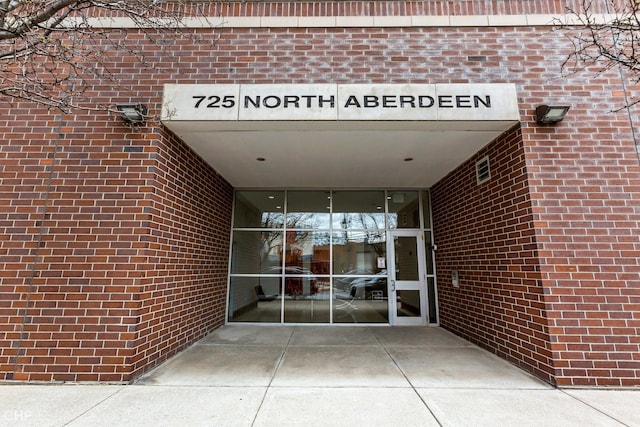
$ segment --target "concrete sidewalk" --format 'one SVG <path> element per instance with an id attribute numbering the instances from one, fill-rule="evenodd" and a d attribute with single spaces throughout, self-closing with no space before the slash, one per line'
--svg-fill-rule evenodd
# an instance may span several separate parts
<path id="1" fill-rule="evenodd" d="M 0 426 L 157 426 L 180 425 L 227 426 L 361 426 L 640 426 L 640 390 L 557 390 L 485 351 L 439 328 L 341 327 L 274 327 L 235 325 L 223 327 L 131 385 L 21 385 L 7 384 L 0 386 Z"/>

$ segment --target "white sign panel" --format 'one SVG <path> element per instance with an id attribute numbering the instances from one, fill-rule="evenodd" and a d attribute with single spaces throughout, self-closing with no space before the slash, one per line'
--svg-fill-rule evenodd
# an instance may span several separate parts
<path id="1" fill-rule="evenodd" d="M 514 84 L 307 84 L 184 85 L 166 84 L 164 92 L 162 119 L 168 121 L 325 121 L 515 121 L 520 120 Z"/>

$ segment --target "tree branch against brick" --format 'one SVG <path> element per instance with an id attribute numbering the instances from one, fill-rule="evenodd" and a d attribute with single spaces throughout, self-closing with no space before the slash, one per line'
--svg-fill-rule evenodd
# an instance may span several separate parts
<path id="1" fill-rule="evenodd" d="M 210 26 L 202 7 L 208 7 L 207 14 L 215 7 L 210 3 L 204 6 L 189 2 L 156 0 L 0 0 L 0 98 L 6 101 L 27 100 L 48 108 L 68 112 L 75 109 L 96 110 L 111 110 L 112 106 L 94 104 L 86 94 L 88 89 L 97 83 L 122 86 L 122 80 L 113 65 L 114 54 L 133 58 L 142 66 L 154 67 L 145 58 L 143 49 L 125 40 L 116 30 L 108 28 L 112 17 L 125 18 L 139 32 L 145 35 L 144 41 L 162 47 L 164 35 L 191 37 L 201 43 L 214 43 L 213 38 L 204 39 L 187 30 L 185 19 L 196 18 Z"/>
<path id="2" fill-rule="evenodd" d="M 568 8 L 569 19 L 564 21 L 557 20 L 558 28 L 566 33 L 572 44 L 573 50 L 565 60 L 562 65 L 563 70 L 572 72 L 594 67 L 601 73 L 617 67 L 635 84 L 640 83 L 640 0 L 580 0 L 579 9 Z M 628 100 L 623 109 L 640 103 L 640 99 Z M 595 12 L 604 6 L 605 14 Z"/>

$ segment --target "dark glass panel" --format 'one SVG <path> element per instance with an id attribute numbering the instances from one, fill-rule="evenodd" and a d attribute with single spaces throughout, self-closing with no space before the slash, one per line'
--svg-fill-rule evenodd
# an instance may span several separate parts
<path id="1" fill-rule="evenodd" d="M 431 212 L 430 199 L 430 195 L 429 191 L 422 191 L 422 202 L 423 210 L 424 228 L 429 229 L 431 228 Z"/>
<path id="2" fill-rule="evenodd" d="M 434 274 L 433 251 L 433 243 L 431 239 L 431 232 L 424 232 L 425 242 L 426 269 L 427 274 Z"/>
<path id="3" fill-rule="evenodd" d="M 284 223 L 284 191 L 238 191 L 235 196 L 234 223 L 234 228 L 282 228 Z"/>
<path id="4" fill-rule="evenodd" d="M 290 191 L 287 195 L 287 211 L 286 222 L 288 228 L 303 229 L 329 229 L 329 225 L 331 196 L 329 191 Z"/>
<path id="5" fill-rule="evenodd" d="M 280 290 L 282 281 L 281 277 L 231 277 L 229 293 L 229 321 L 234 322 L 256 322 L 281 323 L 281 294 Z"/>
<path id="6" fill-rule="evenodd" d="M 283 242 L 283 233 L 278 231 L 234 231 L 233 236 L 231 267 L 231 274 L 257 274 L 261 273 L 270 274 L 281 274 Z"/>
<path id="7" fill-rule="evenodd" d="M 410 236 L 396 236 L 394 239 L 396 279 L 398 281 L 415 281 L 420 280 L 419 275 L 419 265 L 417 253 L 417 238 Z"/>
<path id="8" fill-rule="evenodd" d="M 389 191 L 387 197 L 389 216 L 389 229 L 420 228 L 420 221 L 418 195 L 418 191 Z"/>
<path id="9" fill-rule="evenodd" d="M 376 230 L 385 228 L 384 201 L 384 191 L 335 191 L 333 194 L 333 211 L 332 222 L 334 229 L 359 229 Z"/>
<path id="10" fill-rule="evenodd" d="M 427 294 L 429 310 L 428 313 L 429 319 L 429 323 L 434 324 L 438 322 L 437 315 L 437 306 L 435 284 L 435 278 L 431 277 L 427 279 Z"/>
<path id="11" fill-rule="evenodd" d="M 399 290 L 396 292 L 397 298 L 397 317 L 421 317 L 420 290 Z"/>

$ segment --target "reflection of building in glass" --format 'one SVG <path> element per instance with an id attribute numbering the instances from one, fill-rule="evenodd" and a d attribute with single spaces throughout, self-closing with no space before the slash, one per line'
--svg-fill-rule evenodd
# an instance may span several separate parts
<path id="1" fill-rule="evenodd" d="M 378 271 L 378 257 L 385 257 L 386 251 L 386 240 L 380 232 L 373 232 L 370 240 L 368 232 L 348 232 L 347 241 L 338 237 L 334 239 L 333 251 L 334 269 L 334 274 L 348 274 L 359 269 L 363 272 L 358 274 L 375 273 Z M 339 234 L 334 235 L 339 236 Z"/>

